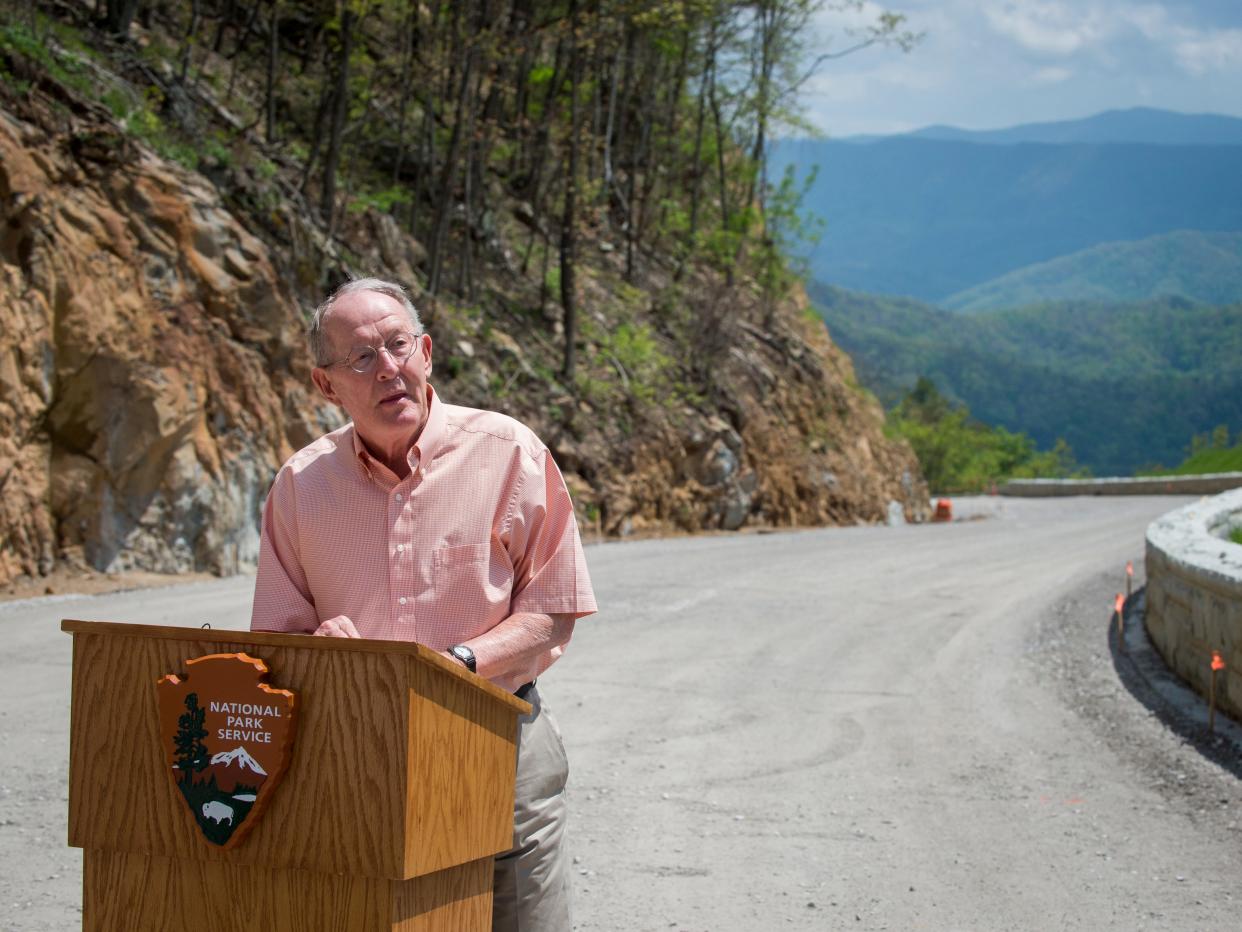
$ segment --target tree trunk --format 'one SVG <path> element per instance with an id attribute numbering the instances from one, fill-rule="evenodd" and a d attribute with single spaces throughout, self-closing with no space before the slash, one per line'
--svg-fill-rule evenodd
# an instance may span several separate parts
<path id="1" fill-rule="evenodd" d="M 191 59 L 194 37 L 197 31 L 200 15 L 200 0 L 192 0 L 190 21 L 183 39 L 181 62 L 180 81 L 185 84 Z M 108 0 L 110 5 L 116 0 Z"/>
<path id="2" fill-rule="evenodd" d="M 214 53 L 219 54 L 222 48 L 225 29 L 230 25 L 235 11 L 236 0 L 226 0 L 224 8 L 219 17 L 217 24 L 217 30 L 213 42 L 212 49 Z"/>
<path id="3" fill-rule="evenodd" d="M 579 75 L 578 13 L 576 0 L 568 0 L 571 32 L 570 43 L 570 134 L 568 148 L 568 161 L 560 246 L 561 286 L 561 299 L 564 312 L 564 350 L 562 374 L 566 384 L 572 388 L 575 374 L 576 358 L 576 299 L 575 292 L 576 228 L 576 192 L 578 180 L 579 140 L 579 107 L 578 103 Z"/>
<path id="4" fill-rule="evenodd" d="M 393 185 L 398 182 L 403 164 L 406 147 L 406 122 L 412 89 L 415 37 L 416 10 L 411 6 L 407 20 L 402 29 L 401 86 L 399 108 L 396 133 L 397 139 L 397 151 L 394 161 L 392 176 Z"/>
<path id="5" fill-rule="evenodd" d="M 265 138 L 270 143 L 276 142 L 275 119 L 275 100 L 276 74 L 279 46 L 279 22 L 280 0 L 272 0 L 272 4 L 269 25 L 269 37 L 266 78 L 265 122 Z"/>
<path id="6" fill-rule="evenodd" d="M 709 101 L 713 116 L 717 155 L 717 171 L 721 230 L 727 233 L 731 223 L 731 218 L 727 188 L 727 177 L 724 156 L 724 136 L 720 104 L 716 91 L 715 69 L 713 65 L 712 79 L 709 83 Z M 728 285 L 733 285 L 734 273 L 732 263 L 725 268 L 726 281 Z"/>
<path id="7" fill-rule="evenodd" d="M 128 38 L 129 29 L 138 10 L 140 0 L 108 0 L 106 10 L 106 24 L 109 32 L 122 38 Z M 32 1 L 31 6 L 35 6 Z"/>
<path id="8" fill-rule="evenodd" d="M 336 175 L 339 163 L 345 119 L 348 112 L 348 99 L 349 61 L 352 49 L 354 19 L 352 11 L 347 3 L 341 19 L 341 45 L 335 85 L 332 120 L 330 126 L 328 146 L 325 156 L 321 203 L 321 216 L 326 227 L 331 227 L 335 207 Z"/>
<path id="9" fill-rule="evenodd" d="M 261 5 L 256 1 L 247 19 L 245 25 L 236 42 L 230 65 L 230 77 L 226 94 L 226 101 L 231 103 L 234 91 L 239 65 L 239 60 L 251 33 Z"/>
<path id="10" fill-rule="evenodd" d="M 468 103 L 468 94 L 474 59 L 473 48 L 464 52 L 465 61 L 461 67 L 456 106 L 456 114 L 448 151 L 439 180 L 437 193 L 438 199 L 433 223 L 430 250 L 428 292 L 434 295 L 438 292 L 443 266 L 444 243 L 452 200 L 456 166 L 459 159 Z"/>
<path id="11" fill-rule="evenodd" d="M 693 249 L 697 234 L 701 179 L 702 175 L 701 160 L 707 101 L 707 89 L 709 77 L 714 70 L 716 25 L 714 19 L 710 28 L 708 43 L 704 55 L 703 73 L 700 84 L 694 148 L 691 165 L 691 177 L 689 223 L 687 242 L 689 247 Z M 677 276 L 680 277 L 684 267 L 684 255 L 683 262 L 679 264 Z"/>

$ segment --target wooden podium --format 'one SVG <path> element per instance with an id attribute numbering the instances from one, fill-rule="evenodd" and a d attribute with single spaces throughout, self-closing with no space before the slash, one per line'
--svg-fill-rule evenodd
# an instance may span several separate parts
<path id="1" fill-rule="evenodd" d="M 68 844 L 84 849 L 83 928 L 89 932 L 397 932 L 490 930 L 493 856 L 511 847 L 518 716 L 531 706 L 424 647 L 411 643 L 64 620 L 61 629 L 73 635 Z M 296 693 L 296 733 L 284 777 L 242 840 L 227 849 L 206 841 L 170 770 L 161 733 L 156 681 L 204 655 L 238 653 L 263 660 L 270 670 L 270 685 Z"/>

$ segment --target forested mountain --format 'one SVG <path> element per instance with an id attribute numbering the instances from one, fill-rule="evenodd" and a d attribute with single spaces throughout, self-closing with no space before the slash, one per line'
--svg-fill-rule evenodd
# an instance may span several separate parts
<path id="1" fill-rule="evenodd" d="M 877 293 L 907 295 L 932 303 L 1027 266 L 1066 256 L 1105 242 L 1137 240 L 1178 230 L 1233 232 L 1242 230 L 1242 145 L 1157 145 L 1146 143 L 995 143 L 927 138 L 908 135 L 862 143 L 825 140 L 782 140 L 773 153 L 772 176 L 793 165 L 801 178 L 816 169 L 803 208 L 825 220 L 820 241 L 807 247 L 811 277 L 837 286 Z"/>
<path id="2" fill-rule="evenodd" d="M 0 261 L 0 581 L 65 565 L 231 572 L 255 559 L 259 507 L 277 465 L 340 416 L 309 393 L 303 315 L 346 276 L 379 273 L 409 284 L 435 342 L 435 384 L 447 400 L 504 409 L 539 429 L 562 465 L 586 529 L 604 533 L 883 519 L 893 499 L 917 518 L 927 500 L 909 447 L 883 437 L 881 409 L 856 388 L 850 364 L 811 319 L 783 257 L 762 169 L 769 139 L 806 64 L 799 38 L 810 9 L 797 2 L 506 2 L 143 0 L 4 2 L 0 33 Z M 895 40 L 901 19 L 883 19 L 870 36 Z"/>
<path id="3" fill-rule="evenodd" d="M 890 407 L 926 375 L 952 398 L 964 402 L 980 421 L 1027 433 L 1045 450 L 1064 437 L 1080 462 L 1098 475 L 1127 474 L 1150 464 L 1174 465 L 1183 459 L 1190 436 L 1225 424 L 1236 433 L 1242 424 L 1242 304 L 1211 308 L 1176 299 L 1131 303 L 1054 302 L 1007 311 L 973 315 L 954 314 L 912 300 L 877 297 L 814 284 L 810 295 L 829 326 L 830 336 L 853 356 L 862 382 Z"/>
<path id="4" fill-rule="evenodd" d="M 1242 233 L 1204 233 L 1196 231 L 1179 231 L 1137 241 L 1104 243 L 1073 254 L 1023 268 L 950 296 L 939 303 L 945 309 L 970 312 L 1019 307 L 1047 301 L 1072 300 L 1131 302 L 1163 297 L 1180 297 L 1196 303 L 1225 304 L 1242 301 Z"/>

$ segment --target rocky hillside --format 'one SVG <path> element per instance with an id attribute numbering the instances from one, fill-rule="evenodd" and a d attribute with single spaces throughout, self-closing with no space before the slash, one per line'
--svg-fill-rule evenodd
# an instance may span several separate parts
<path id="1" fill-rule="evenodd" d="M 256 557 L 260 506 L 274 472 L 287 455 L 339 421 L 339 414 L 311 393 L 303 315 L 331 285 L 351 274 L 384 274 L 410 283 L 434 339 L 437 387 L 448 401 L 502 409 L 532 424 L 552 447 L 570 484 L 584 530 L 602 535 L 883 521 L 893 500 L 912 521 L 926 516 L 926 490 L 908 447 L 884 438 L 882 410 L 854 381 L 852 369 L 796 290 L 774 305 L 742 266 L 726 277 L 699 264 L 646 259 L 630 269 L 606 225 L 585 223 L 578 244 L 577 376 L 558 378 L 564 317 L 550 290 L 548 270 L 518 260 L 548 219 L 494 178 L 469 293 L 427 295 L 427 249 L 379 205 L 344 211 L 329 224 L 300 197 L 295 173 L 274 150 L 262 161 L 241 156 L 261 143 L 249 129 L 233 133 L 231 153 L 186 161 L 99 102 L 102 89 L 152 82 L 169 91 L 171 69 L 152 68 L 78 22 L 80 48 L 50 32 L 42 58 L 5 33 L 0 104 L 0 584 L 66 567 L 231 573 L 250 567 Z M 175 100 L 204 127 L 230 115 L 201 87 Z"/>

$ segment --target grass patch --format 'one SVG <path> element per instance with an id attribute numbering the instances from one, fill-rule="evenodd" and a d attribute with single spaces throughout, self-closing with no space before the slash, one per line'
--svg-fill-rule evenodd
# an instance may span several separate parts
<path id="1" fill-rule="evenodd" d="M 1168 475 L 1195 475 L 1212 473 L 1242 471 L 1242 443 L 1229 448 L 1203 450 L 1194 454 L 1178 466 L 1162 474 Z"/>
<path id="2" fill-rule="evenodd" d="M 1140 474 L 1164 476 L 1193 475 L 1242 471 L 1242 438 L 1234 436 L 1234 444 L 1230 447 L 1230 434 L 1227 425 L 1220 425 L 1210 433 L 1196 434 L 1192 438 L 1188 457 L 1179 465 L 1170 469 L 1156 468 L 1142 470 Z"/>
<path id="3" fill-rule="evenodd" d="M 1234 543 L 1242 545 L 1242 527 L 1234 527 L 1229 534 L 1229 540 Z"/>
<path id="4" fill-rule="evenodd" d="M 23 24 L 8 24 L 0 28 L 0 50 L 6 58 L 20 57 L 36 65 L 57 81 L 84 95 L 92 95 L 95 86 L 86 67 L 72 56 L 56 51 Z"/>

